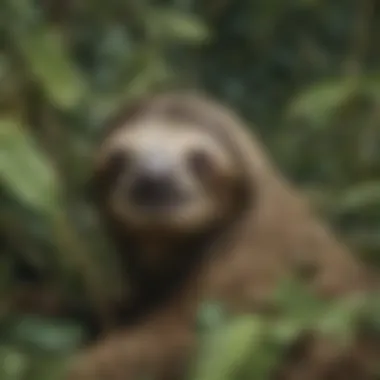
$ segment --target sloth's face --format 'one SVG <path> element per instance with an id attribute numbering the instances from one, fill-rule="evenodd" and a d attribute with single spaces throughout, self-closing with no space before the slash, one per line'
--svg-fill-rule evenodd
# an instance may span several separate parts
<path id="1" fill-rule="evenodd" d="M 99 164 L 108 175 L 107 194 L 103 197 L 106 207 L 114 217 L 129 228 L 145 231 L 151 229 L 177 232 L 196 231 L 221 221 L 231 212 L 232 202 L 235 202 L 237 183 L 239 179 L 237 164 L 231 152 L 205 130 L 193 125 L 183 125 L 148 121 L 116 130 L 101 146 Z"/>

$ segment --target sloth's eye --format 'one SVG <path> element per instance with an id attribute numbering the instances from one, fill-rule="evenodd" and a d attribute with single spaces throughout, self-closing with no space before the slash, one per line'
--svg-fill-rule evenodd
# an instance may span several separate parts
<path id="1" fill-rule="evenodd" d="M 128 158 L 124 151 L 114 151 L 107 159 L 106 166 L 96 170 L 86 187 L 86 192 L 90 199 L 98 199 L 96 200 L 104 199 L 109 191 L 114 187 L 115 181 L 119 178 L 120 174 L 124 171 L 127 165 Z"/>
<path id="2" fill-rule="evenodd" d="M 108 159 L 108 169 L 109 173 L 112 173 L 112 177 L 114 178 L 116 177 L 127 168 L 128 162 L 129 161 L 127 153 L 125 151 L 119 150 L 121 151 L 116 151 L 112 153 Z"/>
<path id="3" fill-rule="evenodd" d="M 188 162 L 191 169 L 191 170 L 199 175 L 205 175 L 209 173 L 213 166 L 212 158 L 206 151 L 198 150 L 199 151 L 195 151 L 191 152 L 188 158 Z"/>

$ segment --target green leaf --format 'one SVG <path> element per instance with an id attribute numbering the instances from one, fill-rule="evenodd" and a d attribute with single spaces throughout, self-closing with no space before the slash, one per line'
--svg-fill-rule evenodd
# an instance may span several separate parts
<path id="1" fill-rule="evenodd" d="M 44 27 L 27 32 L 23 32 L 14 33 L 13 37 L 20 54 L 25 61 L 26 66 L 33 77 L 42 87 L 53 104 L 62 109 L 68 109 L 77 106 L 83 98 L 86 88 L 83 78 L 72 63 L 69 56 L 65 50 L 60 34 L 50 28 Z"/>
<path id="2" fill-rule="evenodd" d="M 220 304 L 211 302 L 207 302 L 200 306 L 198 314 L 198 326 L 200 331 L 209 331 L 222 325 L 226 320 L 226 316 L 225 312 Z"/>
<path id="3" fill-rule="evenodd" d="M 363 83 L 362 86 L 365 92 L 378 101 L 380 100 L 380 74 L 378 73 L 374 73 L 376 74 L 366 75 L 367 76 L 363 79 Z"/>
<path id="4" fill-rule="evenodd" d="M 335 207 L 337 211 L 345 212 L 359 210 L 364 207 L 373 206 L 380 206 L 380 181 L 371 181 L 369 182 L 364 182 L 346 189 L 336 200 L 336 203 Z"/>
<path id="5" fill-rule="evenodd" d="M 198 44 L 206 42 L 210 37 L 210 33 L 206 25 L 195 16 L 171 9 L 161 8 L 155 8 L 146 14 L 146 26 L 152 37 L 161 41 L 168 41 L 192 43 Z"/>
<path id="6" fill-rule="evenodd" d="M 288 106 L 287 115 L 290 118 L 300 118 L 312 122 L 314 126 L 323 127 L 331 120 L 337 110 L 356 93 L 357 87 L 357 82 L 348 79 L 325 82 L 317 84 L 300 93 Z"/>
<path id="7" fill-rule="evenodd" d="M 21 317 L 13 317 L 12 320 L 2 326 L 2 337 L 9 342 L 30 350 L 32 352 L 45 351 L 45 353 L 66 353 L 75 349 L 82 341 L 84 337 L 84 331 L 80 326 L 69 321 L 51 319 L 34 316 L 23 316 Z"/>
<path id="8" fill-rule="evenodd" d="M 192 378 L 196 380 L 225 380 L 230 379 L 235 376 L 241 367 L 250 357 L 252 350 L 252 345 L 257 344 L 260 335 L 263 327 L 262 319 L 249 316 L 250 317 L 242 317 L 234 319 L 231 323 L 217 330 L 206 340 L 205 344 L 195 368 L 195 374 Z"/>
<path id="9" fill-rule="evenodd" d="M 29 363 L 28 357 L 18 351 L 12 347 L 8 346 L 0 346 L 0 379 L 5 380 L 20 380 L 24 379 L 25 374 L 27 370 Z"/>
<path id="10" fill-rule="evenodd" d="M 57 179 L 53 170 L 48 161 L 33 144 L 30 137 L 26 132 L 17 118 L 8 118 L 6 119 L 0 119 L 0 176 L 2 181 L 16 196 L 20 201 L 40 211 L 51 212 L 57 205 L 58 200 Z"/>
<path id="11" fill-rule="evenodd" d="M 33 355 L 33 360 L 28 371 L 27 376 L 27 380 L 65 380 L 66 369 L 68 361 L 66 357 L 57 356 L 51 357 L 51 355 L 46 355 L 38 357 L 35 355 Z"/>
<path id="12" fill-rule="evenodd" d="M 333 335 L 340 340 L 344 341 L 352 338 L 352 334 L 354 331 L 359 314 L 359 312 L 362 308 L 365 302 L 364 297 L 360 297 L 356 298 L 351 298 L 343 299 L 334 303 L 318 322 L 316 327 L 321 331 Z"/>
<path id="13" fill-rule="evenodd" d="M 142 62 L 142 68 L 136 74 L 132 80 L 125 84 L 120 86 L 120 91 L 111 95 L 95 94 L 94 93 L 91 101 L 92 106 L 90 112 L 90 116 L 94 123 L 97 121 L 104 121 L 118 109 L 132 100 L 139 97 L 162 84 L 170 82 L 173 74 L 162 59 L 152 54 L 146 62 Z"/>
<path id="14" fill-rule="evenodd" d="M 296 322 L 303 327 L 308 327 L 320 317 L 325 311 L 328 305 L 325 301 L 319 299 L 308 291 L 305 285 L 300 281 L 293 278 L 289 278 L 280 286 L 279 286 L 275 296 L 276 301 L 284 316 Z"/>

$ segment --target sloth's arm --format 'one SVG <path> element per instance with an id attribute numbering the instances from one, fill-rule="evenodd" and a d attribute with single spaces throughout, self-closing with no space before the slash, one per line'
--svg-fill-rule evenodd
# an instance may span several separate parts
<path id="1" fill-rule="evenodd" d="M 181 325 L 172 318 L 160 316 L 133 328 L 121 330 L 101 340 L 78 356 L 70 369 L 66 380 L 123 380 L 148 378 L 154 375 L 154 379 L 166 380 L 179 379 L 184 372 L 190 352 L 194 347 L 194 338 L 188 326 Z"/>

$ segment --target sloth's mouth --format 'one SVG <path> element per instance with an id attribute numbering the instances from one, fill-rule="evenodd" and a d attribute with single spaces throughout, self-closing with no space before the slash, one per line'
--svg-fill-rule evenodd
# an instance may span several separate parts
<path id="1" fill-rule="evenodd" d="M 130 188 L 129 197 L 133 205 L 145 211 L 159 212 L 174 208 L 184 203 L 188 199 L 185 195 L 178 187 L 174 181 L 169 177 L 157 176 L 159 177 L 146 176 L 136 179 Z"/>

